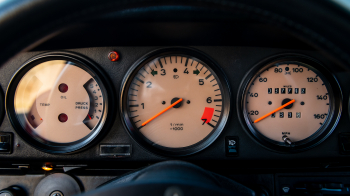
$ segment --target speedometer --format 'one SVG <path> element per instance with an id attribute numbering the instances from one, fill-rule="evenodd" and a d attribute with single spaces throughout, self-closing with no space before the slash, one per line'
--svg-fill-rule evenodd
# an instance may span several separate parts
<path id="1" fill-rule="evenodd" d="M 228 117 L 230 100 L 226 81 L 220 70 L 209 58 L 202 54 L 193 50 L 185 48 L 177 48 L 173 49 L 163 49 L 150 54 L 140 60 L 134 66 L 129 72 L 122 93 L 122 99 L 121 106 L 126 126 L 133 138 L 146 148 L 168 156 L 180 156 L 194 153 L 204 148 L 214 141 L 222 131 Z"/>
<path id="2" fill-rule="evenodd" d="M 256 72 L 247 80 L 241 103 L 242 112 L 244 120 L 251 134 L 262 142 L 270 146 L 274 145 L 285 149 L 292 150 L 308 147 L 323 140 L 333 130 L 333 126 L 340 112 L 339 106 L 341 101 L 338 86 L 335 80 L 324 69 L 321 65 L 307 58 L 295 57 L 280 59 L 266 65 Z"/>

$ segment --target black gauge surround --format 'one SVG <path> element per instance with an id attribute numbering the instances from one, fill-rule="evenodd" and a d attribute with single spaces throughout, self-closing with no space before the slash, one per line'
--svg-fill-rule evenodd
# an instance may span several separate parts
<path id="1" fill-rule="evenodd" d="M 55 154 L 67 154 L 79 152 L 94 145 L 104 137 L 112 123 L 111 120 L 115 114 L 113 113 L 114 103 L 108 100 L 115 100 L 112 93 L 113 91 L 108 81 L 108 77 L 101 71 L 97 65 L 88 59 L 74 53 L 68 52 L 48 52 L 36 56 L 25 62 L 21 68 L 15 73 L 10 82 L 6 93 L 5 100 L 6 113 L 13 127 L 17 133 L 22 139 L 35 148 L 44 152 Z M 38 65 L 53 61 L 66 61 L 69 66 L 76 67 L 82 70 L 87 74 L 89 74 L 97 84 L 104 98 L 103 103 L 103 111 L 101 111 L 101 118 L 96 125 L 87 135 L 73 142 L 62 142 L 48 141 L 36 134 L 28 132 L 21 124 L 15 108 L 15 96 L 17 87 L 21 81 L 22 78 L 30 71 Z M 90 93 L 89 96 L 91 98 Z"/>
<path id="2" fill-rule="evenodd" d="M 4 94 L 1 87 L 0 88 L 0 127 L 1 125 L 4 117 L 5 109 Z"/>
<path id="3" fill-rule="evenodd" d="M 271 150 L 281 152 L 297 152 L 309 149 L 319 144 L 327 138 L 333 131 L 338 123 L 341 115 L 342 101 L 342 95 L 340 87 L 335 77 L 318 61 L 308 56 L 297 54 L 285 54 L 283 55 L 279 55 L 268 58 L 262 61 L 252 68 L 247 74 L 241 84 L 240 87 L 237 99 L 237 110 L 240 122 L 246 131 L 255 141 Z M 321 126 L 313 134 L 306 138 L 289 144 L 286 142 L 273 140 L 260 132 L 255 126 L 248 113 L 247 106 L 249 104 L 247 100 L 250 88 L 261 74 L 273 67 L 280 65 L 285 65 L 287 64 L 295 64 L 310 70 L 316 74 L 316 75 L 327 89 L 329 101 L 329 107 L 328 114 Z M 281 118 L 276 112 L 276 118 Z M 279 106 L 286 103 L 285 99 L 283 102 Z M 271 102 L 266 102 L 266 103 L 271 104 Z"/>
<path id="4" fill-rule="evenodd" d="M 133 139 L 142 147 L 149 151 L 162 156 L 175 157 L 191 155 L 204 149 L 214 142 L 223 130 L 229 117 L 230 107 L 230 92 L 226 78 L 219 66 L 209 57 L 205 54 L 197 50 L 184 47 L 174 47 L 170 48 L 164 48 L 153 51 L 140 58 L 128 71 L 123 81 L 120 96 L 120 110 L 122 119 L 126 128 Z M 130 112 L 128 93 L 133 81 L 140 70 L 153 61 L 162 61 L 165 69 L 169 64 L 172 58 L 174 63 L 174 57 L 185 59 L 181 63 L 185 64 L 185 60 L 189 59 L 197 64 L 202 65 L 208 70 L 217 81 L 217 83 L 221 91 L 222 101 L 222 106 L 220 106 L 221 114 L 215 126 L 203 139 L 188 146 L 182 147 L 165 147 L 167 146 L 157 144 L 142 134 L 139 130 L 140 127 L 135 125 L 135 120 L 132 119 L 133 116 Z M 178 73 L 186 72 L 186 69 L 181 67 Z M 184 100 L 182 107 L 186 106 L 189 102 Z M 170 98 L 165 105 L 163 106 L 170 105 Z M 192 73 L 192 69 L 187 75 L 190 76 Z M 190 103 L 194 103 L 196 101 L 191 99 Z M 184 117 L 191 118 L 191 116 L 187 116 L 184 113 Z M 164 73 L 159 70 L 158 71 L 159 74 Z M 167 65 L 164 65 L 165 61 L 167 61 Z M 174 80 L 174 84 L 178 81 Z M 187 64 L 190 68 L 190 63 Z M 164 84 L 158 83 L 162 86 Z M 175 97 L 171 103 L 176 99 Z M 151 122 L 156 124 L 158 122 Z M 184 77 L 181 74 L 180 77 Z M 204 82 L 209 82 L 209 80 Z M 147 119 L 142 119 L 143 121 Z"/>

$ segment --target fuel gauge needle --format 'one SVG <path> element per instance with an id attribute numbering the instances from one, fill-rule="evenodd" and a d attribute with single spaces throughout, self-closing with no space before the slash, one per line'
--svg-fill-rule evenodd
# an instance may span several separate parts
<path id="1" fill-rule="evenodd" d="M 254 121 L 254 123 L 256 123 L 262 120 L 276 112 L 282 109 L 295 102 L 295 101 L 293 98 L 292 100 L 283 105 L 276 109 L 270 112 L 259 118 Z"/>
<path id="2" fill-rule="evenodd" d="M 144 126 L 156 118 L 162 114 L 176 105 L 182 101 L 184 100 L 181 98 L 166 108 L 164 109 L 160 112 L 155 115 L 146 121 L 142 123 L 142 126 Z"/>

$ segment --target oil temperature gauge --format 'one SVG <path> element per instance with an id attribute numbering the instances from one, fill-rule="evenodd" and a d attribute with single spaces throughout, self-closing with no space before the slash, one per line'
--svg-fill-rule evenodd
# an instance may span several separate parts
<path id="1" fill-rule="evenodd" d="M 70 152 L 81 148 L 85 146 L 95 138 L 96 138 L 105 123 L 107 115 L 107 109 L 106 105 L 108 96 L 105 88 L 98 76 L 87 64 L 72 57 L 46 55 L 46 56 L 32 60 L 19 71 L 12 80 L 8 89 L 6 102 L 7 110 L 10 119 L 17 132 L 27 141 L 42 150 L 54 153 Z"/>

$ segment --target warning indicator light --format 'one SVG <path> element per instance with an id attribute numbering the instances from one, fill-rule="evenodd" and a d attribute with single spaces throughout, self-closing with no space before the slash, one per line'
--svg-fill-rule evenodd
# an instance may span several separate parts
<path id="1" fill-rule="evenodd" d="M 115 51 L 111 51 L 108 56 L 109 59 L 113 62 L 118 60 L 119 58 L 119 54 Z"/>

